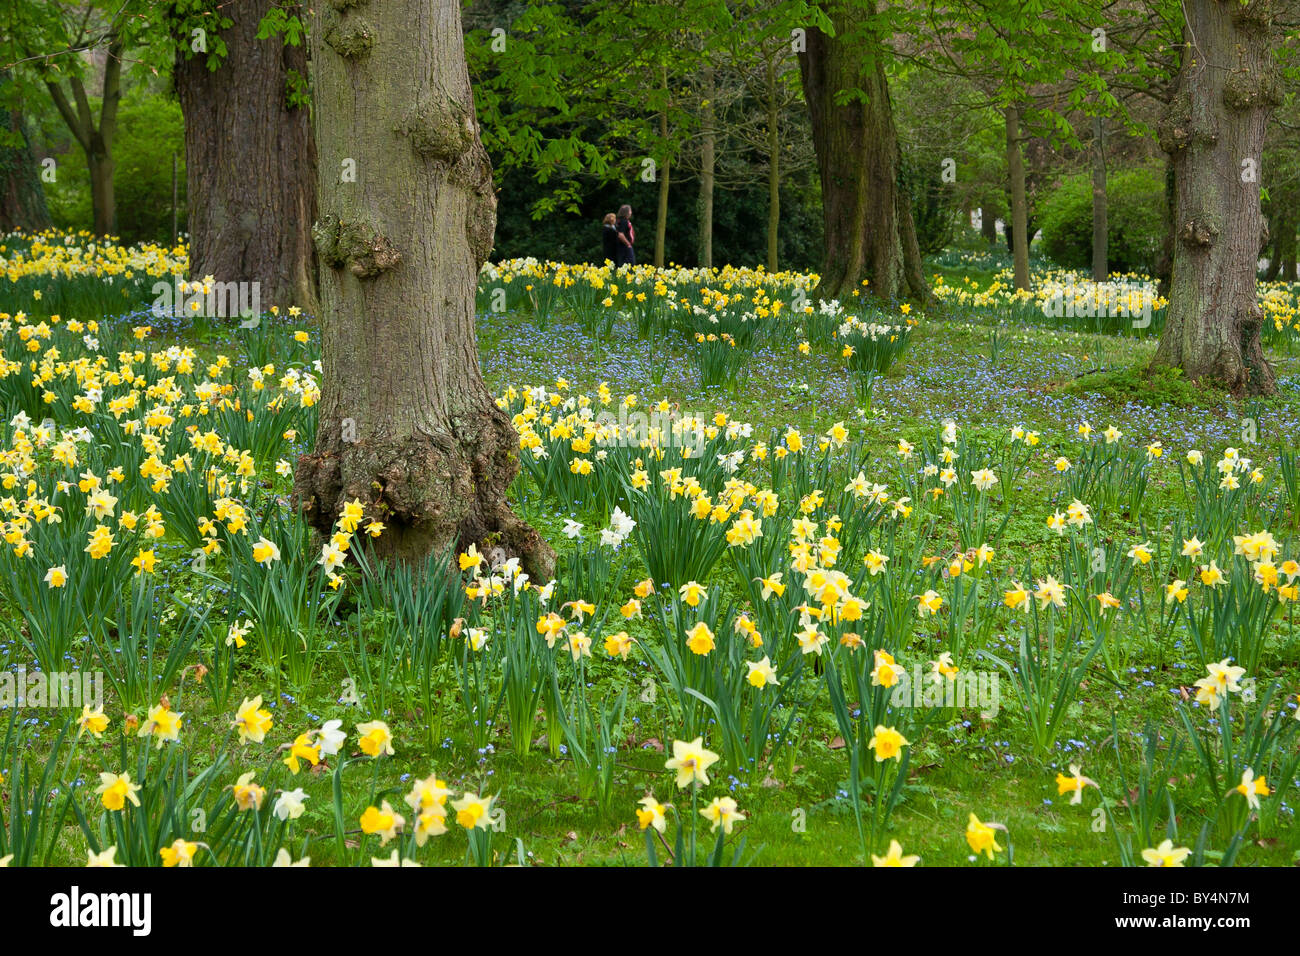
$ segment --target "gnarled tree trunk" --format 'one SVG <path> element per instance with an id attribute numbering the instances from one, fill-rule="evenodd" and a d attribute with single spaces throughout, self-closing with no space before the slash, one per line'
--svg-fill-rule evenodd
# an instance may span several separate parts
<path id="1" fill-rule="evenodd" d="M 806 48 L 799 56 L 802 83 L 809 110 L 822 193 L 825 249 L 820 281 L 815 293 L 819 299 L 850 300 L 854 292 L 872 292 L 882 298 L 927 297 L 927 289 L 914 270 L 906 268 L 904 247 L 911 220 L 910 203 L 899 201 L 899 147 L 881 49 L 877 51 L 870 66 L 864 67 L 863 38 L 875 13 L 875 3 L 838 2 L 825 6 L 836 32 L 833 38 L 814 28 L 807 31 Z M 865 97 L 837 105 L 837 93 L 859 90 Z"/>
<path id="2" fill-rule="evenodd" d="M 1177 90 L 1160 125 L 1160 144 L 1171 157 L 1175 173 L 1175 237 L 1170 304 L 1155 363 L 1182 368 L 1190 379 L 1216 384 L 1235 394 L 1269 394 L 1275 390 L 1274 372 L 1264 357 L 1260 337 L 1263 314 L 1256 300 L 1256 269 L 1264 224 L 1260 204 L 1261 156 L 1269 115 L 1282 96 L 1271 47 L 1274 10 L 1282 4 L 1268 0 L 1188 0 L 1185 50 Z"/>
<path id="3" fill-rule="evenodd" d="M 312 229 L 321 262 L 323 381 L 315 451 L 300 458 L 295 477 L 297 498 L 310 525 L 328 535 L 344 503 L 357 498 L 387 528 L 372 546 L 383 560 L 412 560 L 449 546 L 495 548 L 518 557 L 536 581 L 552 575 L 555 555 L 537 533 L 511 513 L 505 493 L 518 468 L 518 439 L 506 414 L 497 407 L 480 375 L 475 329 L 475 293 L 478 271 L 492 248 L 496 204 L 490 161 L 479 137 L 463 46 L 458 0 L 326 0 L 316 6 L 311 36 L 315 74 L 314 123 L 321 158 L 319 184 L 320 219 Z M 339 182 L 340 163 L 355 159 L 356 182 Z"/>
<path id="4" fill-rule="evenodd" d="M 316 214 L 316 155 L 308 108 L 288 105 L 288 85 L 291 71 L 306 80 L 307 48 L 287 46 L 278 36 L 257 40 L 258 27 L 272 0 L 231 0 L 220 9 L 234 24 L 220 35 L 228 51 L 218 70 L 209 70 L 206 56 L 177 57 L 174 81 L 185 122 L 191 277 L 211 275 L 221 282 L 259 282 L 259 299 L 264 306 L 295 304 L 312 313 L 317 307 L 315 272 L 310 226 Z"/>

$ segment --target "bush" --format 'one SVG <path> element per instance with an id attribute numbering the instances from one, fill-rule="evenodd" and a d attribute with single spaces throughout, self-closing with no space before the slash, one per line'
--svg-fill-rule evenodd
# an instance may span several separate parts
<path id="1" fill-rule="evenodd" d="M 1110 174 L 1107 185 L 1108 221 L 1108 264 L 1111 272 L 1153 272 L 1162 240 L 1166 206 L 1163 175 L 1155 168 L 1142 167 Z M 1068 177 L 1050 193 L 1042 207 L 1041 222 L 1044 253 L 1062 267 L 1084 269 L 1090 267 L 1092 255 L 1092 187 L 1090 173 Z"/>

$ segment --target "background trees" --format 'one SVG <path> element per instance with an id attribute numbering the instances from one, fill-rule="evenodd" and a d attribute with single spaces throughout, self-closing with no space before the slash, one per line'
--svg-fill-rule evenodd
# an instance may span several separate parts
<path id="1" fill-rule="evenodd" d="M 727 262 L 818 270 L 824 297 L 926 298 L 922 256 L 938 251 L 977 220 L 985 242 L 1007 241 L 1017 287 L 1032 285 L 1031 251 L 1100 276 L 1117 269 L 1149 270 L 1177 305 L 1160 359 L 1235 390 L 1268 390 L 1269 376 L 1255 356 L 1249 309 L 1214 290 L 1231 274 L 1243 290 L 1254 271 L 1253 234 L 1268 277 L 1296 276 L 1297 215 L 1296 0 L 1060 0 L 940 0 L 926 4 L 846 0 L 475 0 L 464 12 L 465 46 L 479 123 L 500 201 L 493 247 L 497 256 L 538 254 L 575 261 L 599 257 L 599 217 L 626 202 L 636 208 L 640 261 L 689 265 Z M 170 240 L 169 184 L 175 152 L 180 216 L 187 220 L 194 273 L 261 282 L 264 301 L 312 306 L 315 152 L 307 117 L 314 93 L 304 40 L 309 30 L 292 0 L 237 0 L 209 9 L 195 0 L 14 2 L 5 7 L 0 60 L 0 223 L 38 229 L 46 224 Z M 1228 193 L 1222 163 L 1256 163 L 1246 190 Z M 1212 90 L 1194 81 L 1227 70 Z M 57 175 L 39 177 L 53 158 Z"/>

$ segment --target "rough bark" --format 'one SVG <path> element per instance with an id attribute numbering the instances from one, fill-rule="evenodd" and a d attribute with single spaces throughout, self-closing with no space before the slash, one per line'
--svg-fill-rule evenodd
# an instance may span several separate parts
<path id="1" fill-rule="evenodd" d="M 1011 215 L 1008 232 L 1013 258 L 1014 283 L 1017 290 L 1029 290 L 1028 252 L 1030 236 L 1028 230 L 1027 193 L 1025 166 L 1021 145 L 1020 120 L 1020 106 L 1013 104 L 1005 109 L 1006 144 Z"/>
<path id="2" fill-rule="evenodd" d="M 1100 116 L 1094 116 L 1093 121 L 1094 142 L 1093 146 L 1092 193 L 1093 226 L 1092 247 L 1092 276 L 1095 281 L 1102 282 L 1108 278 L 1108 232 L 1107 177 L 1103 120 Z"/>
<path id="3" fill-rule="evenodd" d="M 20 144 L 15 146 L 0 146 L 0 233 L 21 229 L 32 233 L 50 228 L 52 224 L 39 175 L 40 168 L 31 148 L 21 109 L 0 109 L 0 132 L 17 134 Z M 0 71 L 0 90 L 12 82 L 9 71 Z"/>
<path id="4" fill-rule="evenodd" d="M 315 79 L 313 116 L 318 147 L 320 216 L 312 231 L 321 263 L 322 393 L 315 449 L 297 462 L 296 496 L 306 518 L 321 534 L 329 534 L 344 503 L 357 498 L 387 528 L 372 546 L 383 561 L 410 561 L 452 545 L 517 556 L 534 580 L 548 580 L 554 571 L 554 552 L 508 505 L 505 494 L 518 469 L 518 437 L 484 385 L 479 367 L 474 302 L 478 271 L 492 248 L 496 205 L 490 160 L 480 141 L 463 47 L 460 6 L 455 0 L 325 0 L 314 8 L 311 36 Z M 357 182 L 338 182 L 342 159 L 356 159 Z"/>
<path id="5" fill-rule="evenodd" d="M 260 299 L 264 307 L 297 305 L 312 313 L 317 307 L 314 252 L 310 231 L 316 212 L 316 153 L 308 109 L 289 106 L 287 93 L 290 71 L 306 79 L 307 48 L 287 46 L 279 37 L 256 39 L 260 22 L 272 0 L 230 0 L 221 10 L 234 24 L 220 35 L 228 51 L 218 70 L 209 70 L 204 56 L 178 57 L 173 78 L 185 121 L 191 276 L 260 283 Z"/>
<path id="6" fill-rule="evenodd" d="M 1178 86 L 1159 127 L 1160 145 L 1171 157 L 1175 172 L 1175 235 L 1170 307 L 1154 364 L 1181 368 L 1189 378 L 1219 386 L 1234 394 L 1270 394 L 1275 391 L 1275 374 L 1264 356 L 1259 334 L 1264 314 L 1257 303 L 1256 268 L 1264 224 L 1260 204 L 1260 161 L 1269 116 L 1281 99 L 1281 86 L 1271 47 L 1275 3 L 1264 0 L 1187 0 L 1186 44 Z"/>
<path id="7" fill-rule="evenodd" d="M 1167 158 L 1165 172 L 1165 199 L 1164 226 L 1160 250 L 1157 256 L 1155 266 L 1155 277 L 1157 281 L 1157 295 L 1168 300 L 1171 291 L 1174 250 L 1177 244 L 1174 209 L 1176 201 L 1175 176 L 1175 169 L 1171 158 Z"/>
<path id="8" fill-rule="evenodd" d="M 833 38 L 814 28 L 807 31 L 806 50 L 799 54 L 801 78 L 811 121 L 814 147 L 822 190 L 825 249 L 820 281 L 814 294 L 821 299 L 849 300 L 855 291 L 866 291 L 885 299 L 927 296 L 926 286 L 906 267 L 903 238 L 910 228 L 911 204 L 899 201 L 899 149 L 881 48 L 865 58 L 862 41 L 876 5 L 838 2 L 825 7 L 836 32 Z M 837 94 L 853 93 L 848 102 L 836 103 Z"/>

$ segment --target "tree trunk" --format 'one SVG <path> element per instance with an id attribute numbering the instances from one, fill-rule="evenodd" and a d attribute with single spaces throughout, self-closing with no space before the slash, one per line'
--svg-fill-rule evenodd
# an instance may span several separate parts
<path id="1" fill-rule="evenodd" d="M 699 225 L 698 246 L 698 265 L 707 268 L 712 267 L 712 243 L 717 132 L 715 122 L 713 70 L 710 65 L 703 68 L 704 79 L 703 83 L 704 99 L 701 111 L 701 145 L 699 194 L 697 204 Z"/>
<path id="2" fill-rule="evenodd" d="M 1107 243 L 1108 241 L 1107 177 L 1103 121 L 1099 115 L 1093 118 L 1094 139 L 1092 181 L 1093 236 L 1092 241 L 1092 276 L 1095 281 L 1104 282 L 1109 276 Z"/>
<path id="3" fill-rule="evenodd" d="M 657 218 L 655 232 L 655 246 L 653 263 L 656 268 L 663 268 L 665 261 L 666 230 L 670 182 L 670 159 L 668 153 L 668 121 L 667 102 L 659 113 L 660 138 L 665 150 L 663 160 L 658 169 Z M 662 71 L 662 87 L 666 99 L 668 91 L 668 72 L 665 66 Z"/>
<path id="4" fill-rule="evenodd" d="M 551 579 L 555 552 L 511 511 L 505 494 L 518 469 L 518 436 L 481 379 L 475 329 L 475 292 L 479 270 L 493 246 L 496 202 L 490 161 L 479 137 L 463 46 L 460 4 L 455 0 L 337 0 L 315 6 L 311 34 L 314 81 L 314 126 L 321 157 L 318 175 L 320 217 L 312 231 L 321 263 L 322 390 L 315 450 L 298 460 L 295 495 L 310 525 L 328 536 L 344 503 L 359 498 L 367 514 L 387 527 L 372 545 L 383 561 L 410 561 L 451 546 L 464 549 L 471 543 L 517 557 L 536 582 Z M 356 159 L 357 182 L 338 182 L 343 159 Z"/>
<path id="5" fill-rule="evenodd" d="M 1005 110 L 1006 143 L 1011 214 L 1008 233 L 1013 259 L 1015 289 L 1020 290 L 1029 290 L 1029 275 L 1028 254 L 1030 237 L 1028 231 L 1026 176 L 1020 137 L 1020 106 L 1012 104 Z"/>
<path id="6" fill-rule="evenodd" d="M 234 24 L 220 35 L 228 51 L 218 70 L 209 70 L 204 55 L 177 59 L 173 78 L 185 121 L 191 276 L 259 283 L 259 299 L 265 306 L 294 304 L 314 313 L 317 307 L 314 252 L 309 228 L 316 215 L 316 154 L 308 108 L 288 105 L 288 84 L 291 71 L 306 79 L 307 48 L 287 46 L 280 37 L 256 38 L 261 18 L 271 6 L 271 0 L 230 0 L 221 10 Z M 349 173 L 338 166 L 328 170 L 331 185 Z M 356 157 L 346 150 L 338 159 Z"/>
<path id="7" fill-rule="evenodd" d="M 103 144 L 102 138 L 96 133 L 93 138 L 95 145 L 87 154 L 90 180 L 94 231 L 96 235 L 116 235 L 116 230 L 114 181 L 115 163 L 110 151 Z"/>
<path id="8" fill-rule="evenodd" d="M 1281 260 L 1280 253 L 1284 214 L 1278 210 L 1269 220 L 1270 240 L 1266 247 L 1267 251 L 1268 264 L 1262 278 L 1266 282 L 1271 282 L 1276 280 L 1281 270 Z"/>
<path id="9" fill-rule="evenodd" d="M 780 125 L 778 91 L 776 75 L 775 54 L 770 54 L 766 61 L 768 157 L 769 169 L 768 182 L 767 257 L 766 267 L 770 273 L 778 272 L 779 250 L 780 198 L 779 190 L 781 165 L 780 160 Z"/>
<path id="10" fill-rule="evenodd" d="M 982 206 L 980 210 L 981 216 L 981 223 L 980 227 L 981 237 L 991 246 L 995 245 L 997 240 L 996 223 L 996 218 L 990 206 Z"/>
<path id="11" fill-rule="evenodd" d="M 1154 272 L 1157 283 L 1157 296 L 1168 299 L 1171 293 L 1173 262 L 1174 251 L 1177 244 L 1174 208 L 1176 204 L 1175 168 L 1171 158 L 1167 158 L 1165 170 L 1165 219 L 1161 247 L 1157 255 Z"/>
<path id="12" fill-rule="evenodd" d="M 1176 91 L 1160 124 L 1160 144 L 1171 156 L 1175 170 L 1176 232 L 1170 306 L 1154 364 L 1180 367 L 1190 379 L 1212 383 L 1234 394 L 1270 394 L 1275 391 L 1275 374 L 1263 355 L 1259 332 L 1264 315 L 1257 303 L 1256 282 L 1257 260 L 1264 226 L 1260 204 L 1260 161 L 1269 115 L 1282 97 L 1271 46 L 1273 4 L 1267 0 L 1187 0 L 1186 48 Z"/>
<path id="13" fill-rule="evenodd" d="M 1285 280 L 1290 281 L 1300 278 L 1297 274 L 1297 241 L 1296 237 L 1297 219 L 1293 213 L 1284 218 L 1278 237 L 1278 257 L 1280 265 L 1280 277 Z"/>
<path id="14" fill-rule="evenodd" d="M 864 67 L 864 53 L 859 40 L 876 12 L 874 1 L 863 4 L 840 2 L 826 8 L 836 32 L 833 38 L 814 28 L 807 30 L 806 50 L 799 54 L 801 77 L 809 111 L 822 194 L 825 252 L 816 297 L 849 301 L 864 289 L 885 300 L 909 296 L 925 298 L 927 290 L 905 266 L 903 235 L 908 231 L 902 220 L 911 218 L 910 203 L 899 202 L 899 150 L 884 64 L 885 50 L 877 50 L 871 67 Z M 837 93 L 859 90 L 867 97 L 837 104 Z"/>
<path id="15" fill-rule="evenodd" d="M 7 134 L 16 134 L 20 143 L 15 146 L 0 145 L 0 234 L 20 229 L 29 232 L 37 232 L 50 228 L 52 224 L 39 175 L 40 169 L 31 148 L 21 109 L 0 109 L 0 140 Z M 8 70 L 0 70 L 0 91 L 13 82 Z"/>

